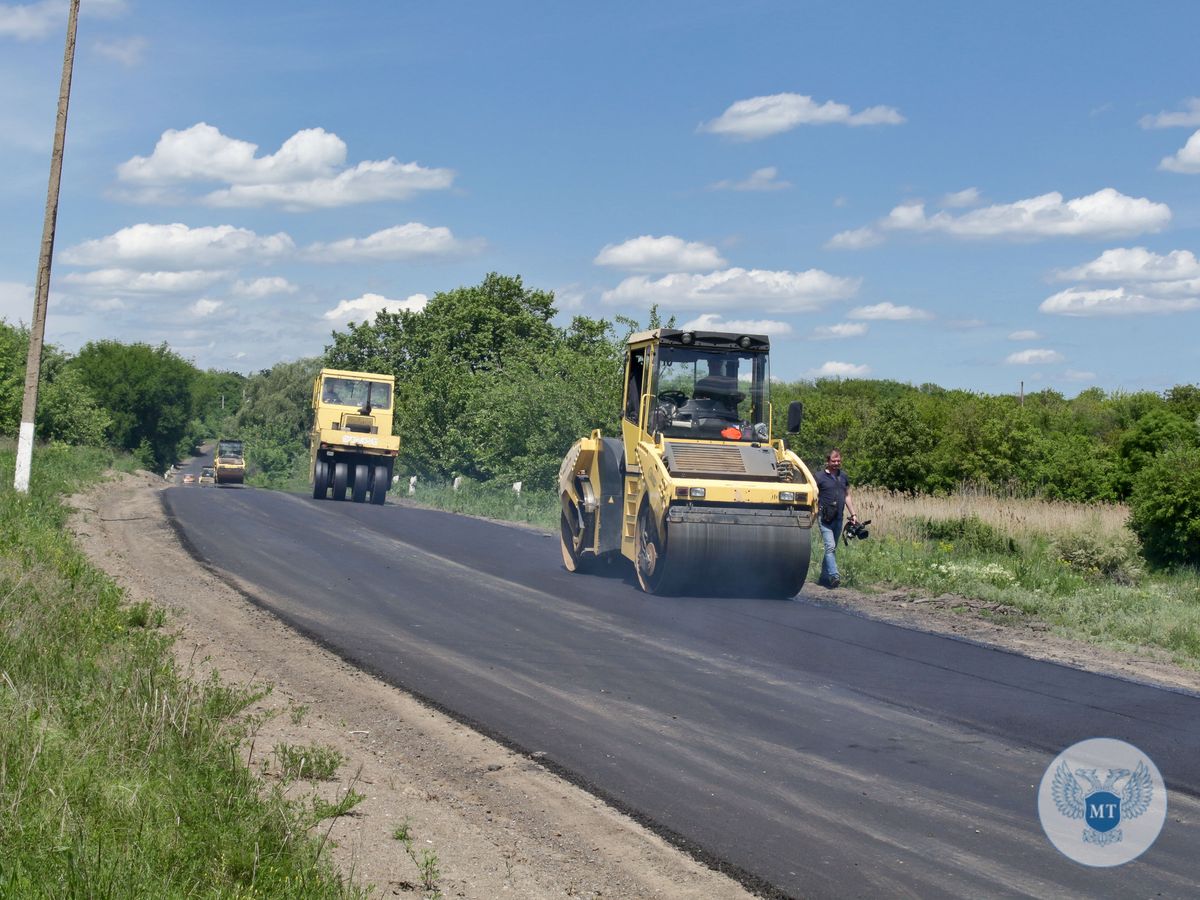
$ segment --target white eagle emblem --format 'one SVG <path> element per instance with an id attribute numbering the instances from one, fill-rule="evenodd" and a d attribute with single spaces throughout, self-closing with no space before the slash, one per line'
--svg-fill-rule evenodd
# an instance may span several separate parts
<path id="1" fill-rule="evenodd" d="M 1085 828 L 1082 837 L 1084 842 L 1104 846 L 1122 841 L 1122 830 L 1117 827 L 1123 819 L 1136 819 L 1149 809 L 1153 793 L 1153 782 L 1151 774 L 1144 762 L 1139 761 L 1135 772 L 1124 768 L 1110 769 L 1102 782 L 1096 769 L 1076 769 L 1073 775 L 1065 758 L 1054 773 L 1052 795 L 1059 813 L 1070 819 L 1084 819 Z M 1118 795 L 1117 786 L 1123 779 L 1126 783 Z M 1086 790 L 1080 783 L 1079 778 L 1087 782 Z"/>

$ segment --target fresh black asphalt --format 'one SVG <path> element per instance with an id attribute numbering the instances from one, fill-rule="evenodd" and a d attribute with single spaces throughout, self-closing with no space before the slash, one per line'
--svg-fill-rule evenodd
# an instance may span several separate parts
<path id="1" fill-rule="evenodd" d="M 164 505 L 193 554 L 237 583 L 258 602 L 349 660 L 533 755 L 764 894 L 801 897 L 1132 896 L 1191 897 L 1200 876 L 1200 697 L 1085 672 L 857 616 L 820 604 L 821 588 L 809 587 L 795 600 L 650 597 L 638 591 L 625 565 L 594 575 L 573 575 L 562 568 L 556 539 L 531 530 L 406 506 L 339 503 L 244 488 L 180 486 L 164 492 Z M 1065 747 L 1089 737 L 1119 737 L 1152 757 L 1167 782 L 1170 806 L 1162 835 L 1144 856 L 1119 868 L 1093 869 L 1071 862 L 1048 843 L 1037 819 L 1036 790 L 1046 766 Z"/>

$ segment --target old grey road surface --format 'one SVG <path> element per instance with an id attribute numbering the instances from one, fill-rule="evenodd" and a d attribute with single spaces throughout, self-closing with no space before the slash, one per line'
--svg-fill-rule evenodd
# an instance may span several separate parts
<path id="1" fill-rule="evenodd" d="M 573 575 L 562 569 L 556 540 L 529 530 L 396 505 L 374 507 L 240 488 L 178 486 L 163 492 L 165 507 L 194 554 L 233 578 L 258 602 L 351 661 L 531 754 L 766 895 L 809 897 L 1195 897 L 1200 878 L 1200 698 L 1037 661 L 824 608 L 807 589 L 794 601 L 649 597 L 636 590 L 622 565 L 606 576 Z M 1168 783 L 1169 813 L 1159 841 L 1134 862 L 1112 869 L 1086 868 L 1061 856 L 1045 838 L 1037 817 L 1036 790 L 1046 765 L 1067 746 L 1090 737 L 1123 738 L 1151 756 Z"/>

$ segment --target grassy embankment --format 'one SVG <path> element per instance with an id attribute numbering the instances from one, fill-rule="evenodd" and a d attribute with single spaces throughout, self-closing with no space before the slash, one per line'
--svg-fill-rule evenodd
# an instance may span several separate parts
<path id="1" fill-rule="evenodd" d="M 949 497 L 912 497 L 859 488 L 854 494 L 861 518 L 872 520 L 869 539 L 841 546 L 838 558 L 844 585 L 864 591 L 907 587 L 931 597 L 951 595 L 982 602 L 959 604 L 1002 622 L 1039 620 L 1065 636 L 1123 649 L 1148 647 L 1166 651 L 1179 663 L 1200 668 L 1200 572 L 1148 573 L 1139 557 L 1137 541 L 1126 525 L 1127 509 L 1114 505 L 1087 505 L 1004 497 L 989 492 L 968 492 Z M 553 492 L 515 494 L 509 486 L 466 483 L 458 493 L 446 486 L 418 484 L 415 501 L 446 510 L 538 525 L 556 532 L 560 512 Z M 811 580 L 819 571 L 822 549 L 815 528 Z"/>
<path id="2" fill-rule="evenodd" d="M 984 492 L 945 497 L 908 497 L 863 489 L 854 494 L 860 517 L 872 520 L 870 539 L 845 546 L 838 555 L 846 583 L 855 587 L 912 587 L 930 595 L 952 594 L 985 601 L 993 609 L 983 611 L 999 620 L 1033 618 L 1051 625 L 1057 633 L 1117 648 L 1149 647 L 1167 651 L 1177 662 L 1200 668 L 1200 573 L 1190 569 L 1169 573 L 1147 571 L 1140 557 L 1137 540 L 1127 526 L 1127 509 L 1116 505 L 1087 505 L 1004 497 Z"/>
<path id="3" fill-rule="evenodd" d="M 157 897 L 358 897 L 362 892 L 344 883 L 327 861 L 328 850 L 311 828 L 319 821 L 348 808 L 359 798 L 351 792 L 339 809 L 314 797 L 286 800 L 283 779 L 268 787 L 244 763 L 241 741 L 255 724 L 245 713 L 256 694 L 216 681 L 192 682 L 176 668 L 160 610 L 126 601 L 120 588 L 89 564 L 63 529 L 67 514 L 61 499 L 99 479 L 108 467 L 131 469 L 133 464 L 106 451 L 75 448 L 41 448 L 35 453 L 31 495 L 19 496 L 12 490 L 13 452 L 0 446 L 0 897 L 120 896 Z"/>

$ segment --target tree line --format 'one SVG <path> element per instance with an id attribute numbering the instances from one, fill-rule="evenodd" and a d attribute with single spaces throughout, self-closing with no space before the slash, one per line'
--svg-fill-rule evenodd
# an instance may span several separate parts
<path id="1" fill-rule="evenodd" d="M 647 323 L 575 316 L 566 327 L 557 325 L 553 293 L 526 287 L 520 277 L 491 273 L 479 284 L 436 293 L 422 311 L 379 312 L 374 319 L 333 332 L 322 356 L 278 364 L 247 378 L 229 372 L 201 371 L 166 348 L 106 341 L 89 343 L 74 357 L 51 348 L 45 359 L 38 437 L 80 443 L 104 441 L 136 453 L 156 471 L 225 427 L 246 441 L 252 477 L 267 485 L 295 484 L 307 478 L 311 385 L 321 366 L 393 374 L 396 378 L 395 428 L 402 441 L 398 471 L 434 480 L 521 481 L 529 488 L 553 489 L 560 460 L 573 441 L 596 428 L 617 435 L 625 338 L 633 331 L 664 324 L 652 308 Z M 854 482 L 912 494 L 952 492 L 965 485 L 988 486 L 1021 495 L 1082 502 L 1130 502 L 1134 528 L 1162 532 L 1167 550 L 1150 550 L 1166 562 L 1200 559 L 1200 385 L 1178 385 L 1162 393 L 1085 390 L 1072 399 L 1048 389 L 1019 398 L 873 379 L 816 379 L 772 384 L 773 433 L 782 436 L 788 402 L 804 402 L 804 425 L 790 445 L 815 469 L 832 447 L 840 448 Z M 6 324 L 0 332 L 0 429 L 15 434 L 27 334 Z M 776 343 L 775 362 L 793 347 Z"/>
<path id="2" fill-rule="evenodd" d="M 161 473 L 177 459 L 190 455 L 202 440 L 215 435 L 240 404 L 245 377 L 237 373 L 200 369 L 163 345 L 157 346 L 108 340 L 89 342 L 74 356 L 51 344 L 44 345 L 34 437 L 41 441 L 113 447 L 131 452 L 146 469 Z M 14 436 L 19 429 L 29 337 L 29 329 L 0 321 L 0 434 Z"/>

